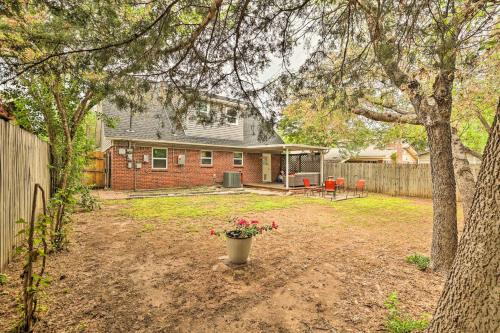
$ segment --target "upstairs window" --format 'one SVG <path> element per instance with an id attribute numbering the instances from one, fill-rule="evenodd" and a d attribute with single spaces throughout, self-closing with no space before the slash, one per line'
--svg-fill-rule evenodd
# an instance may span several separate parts
<path id="1" fill-rule="evenodd" d="M 153 148 L 152 151 L 152 168 L 154 169 L 158 169 L 162 170 L 163 169 L 167 169 L 168 164 L 167 160 L 168 154 L 168 149 L 166 148 Z"/>
<path id="2" fill-rule="evenodd" d="M 208 103 L 204 102 L 198 102 L 195 104 L 195 108 L 197 115 L 205 117 L 209 117 L 210 111 L 210 106 Z"/>
<path id="3" fill-rule="evenodd" d="M 243 152 L 234 152 L 233 157 L 233 165 L 236 166 L 243 166 Z"/>
<path id="4" fill-rule="evenodd" d="M 226 119 L 229 124 L 233 125 L 237 125 L 238 123 L 238 114 L 236 109 L 232 108 L 228 108 L 226 112 Z"/>
<path id="5" fill-rule="evenodd" d="M 201 165 L 208 166 L 212 166 L 213 164 L 213 152 L 211 151 L 201 151 Z"/>

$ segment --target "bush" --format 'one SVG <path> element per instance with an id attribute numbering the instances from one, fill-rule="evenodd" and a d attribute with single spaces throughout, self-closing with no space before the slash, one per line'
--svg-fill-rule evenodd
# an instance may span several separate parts
<path id="1" fill-rule="evenodd" d="M 389 311 L 389 315 L 385 325 L 388 331 L 392 333 L 401 333 L 422 332 L 426 329 L 429 323 L 427 319 L 424 316 L 417 320 L 410 317 L 406 314 L 400 311 L 399 307 L 398 309 L 399 302 L 396 292 L 392 292 L 388 297 L 384 304 Z"/>
<path id="2" fill-rule="evenodd" d="M 101 208 L 100 205 L 99 201 L 91 194 L 89 187 L 85 186 L 82 185 L 79 190 L 80 194 L 80 199 L 78 203 L 81 208 L 89 212 Z"/>
<path id="3" fill-rule="evenodd" d="M 7 282 L 8 278 L 6 274 L 0 273 L 0 285 L 5 285 Z"/>
<path id="4" fill-rule="evenodd" d="M 426 256 L 416 253 L 412 255 L 411 255 L 406 258 L 406 260 L 408 263 L 416 265 L 419 270 L 424 271 L 429 267 L 430 263 L 430 258 Z"/>

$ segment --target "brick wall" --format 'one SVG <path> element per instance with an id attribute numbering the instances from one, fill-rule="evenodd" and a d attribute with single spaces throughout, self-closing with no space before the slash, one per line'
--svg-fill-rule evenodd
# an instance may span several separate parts
<path id="1" fill-rule="evenodd" d="M 260 153 L 244 153 L 244 166 L 233 166 L 233 151 L 213 151 L 213 166 L 202 166 L 200 162 L 200 150 L 172 148 L 168 146 L 168 166 L 166 170 L 152 170 L 152 148 L 143 146 L 133 148 L 133 159 L 143 161 L 144 155 L 148 155 L 149 162 L 142 162 L 142 168 L 135 171 L 136 189 L 153 189 L 173 187 L 185 187 L 201 185 L 211 185 L 215 182 L 222 183 L 224 171 L 236 171 L 242 173 L 243 183 L 262 183 L 262 162 Z M 129 190 L 134 188 L 134 169 L 127 168 L 127 157 L 119 154 L 117 149 L 126 147 L 114 146 L 109 149 L 111 156 L 111 188 L 117 190 Z M 278 175 L 280 168 L 280 154 L 272 155 L 271 167 L 273 180 Z M 177 166 L 177 157 L 182 154 L 186 156 L 185 166 Z"/>

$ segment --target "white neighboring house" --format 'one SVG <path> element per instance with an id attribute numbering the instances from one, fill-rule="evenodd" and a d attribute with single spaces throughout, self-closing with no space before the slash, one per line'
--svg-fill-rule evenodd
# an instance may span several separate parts
<path id="1" fill-rule="evenodd" d="M 419 155 L 419 164 L 430 164 L 430 154 L 428 151 L 420 154 Z M 470 154 L 465 153 L 468 161 L 470 165 L 479 165 L 481 164 L 481 160 L 478 158 Z"/>
<path id="2" fill-rule="evenodd" d="M 395 143 L 387 146 L 385 149 L 379 149 L 374 144 L 367 147 L 354 154 L 346 156 L 340 148 L 331 148 L 327 154 L 325 154 L 325 160 L 330 160 L 342 163 L 388 163 L 390 164 L 395 162 L 398 164 L 415 164 L 419 163 L 419 157 L 417 152 L 408 144 Z"/>

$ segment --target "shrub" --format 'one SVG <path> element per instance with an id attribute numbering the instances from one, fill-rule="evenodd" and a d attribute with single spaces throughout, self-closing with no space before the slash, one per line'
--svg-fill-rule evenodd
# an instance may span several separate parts
<path id="1" fill-rule="evenodd" d="M 0 285 L 5 285 L 7 282 L 8 278 L 6 274 L 0 273 Z"/>
<path id="2" fill-rule="evenodd" d="M 396 292 L 392 292 L 384 303 L 389 312 L 389 315 L 385 325 L 388 331 L 392 333 L 400 333 L 423 332 L 427 327 L 429 322 L 424 316 L 419 319 L 414 319 L 410 317 L 405 313 L 404 313 L 398 308 L 399 302 Z"/>
<path id="3" fill-rule="evenodd" d="M 92 195 L 88 186 L 82 185 L 79 189 L 80 195 L 80 199 L 78 203 L 81 208 L 89 212 L 101 208 L 100 205 L 99 201 Z"/>
<path id="4" fill-rule="evenodd" d="M 406 260 L 408 263 L 416 265 L 419 270 L 424 271 L 429 267 L 430 263 L 430 258 L 426 256 L 416 253 L 412 255 L 411 255 L 406 258 Z"/>

